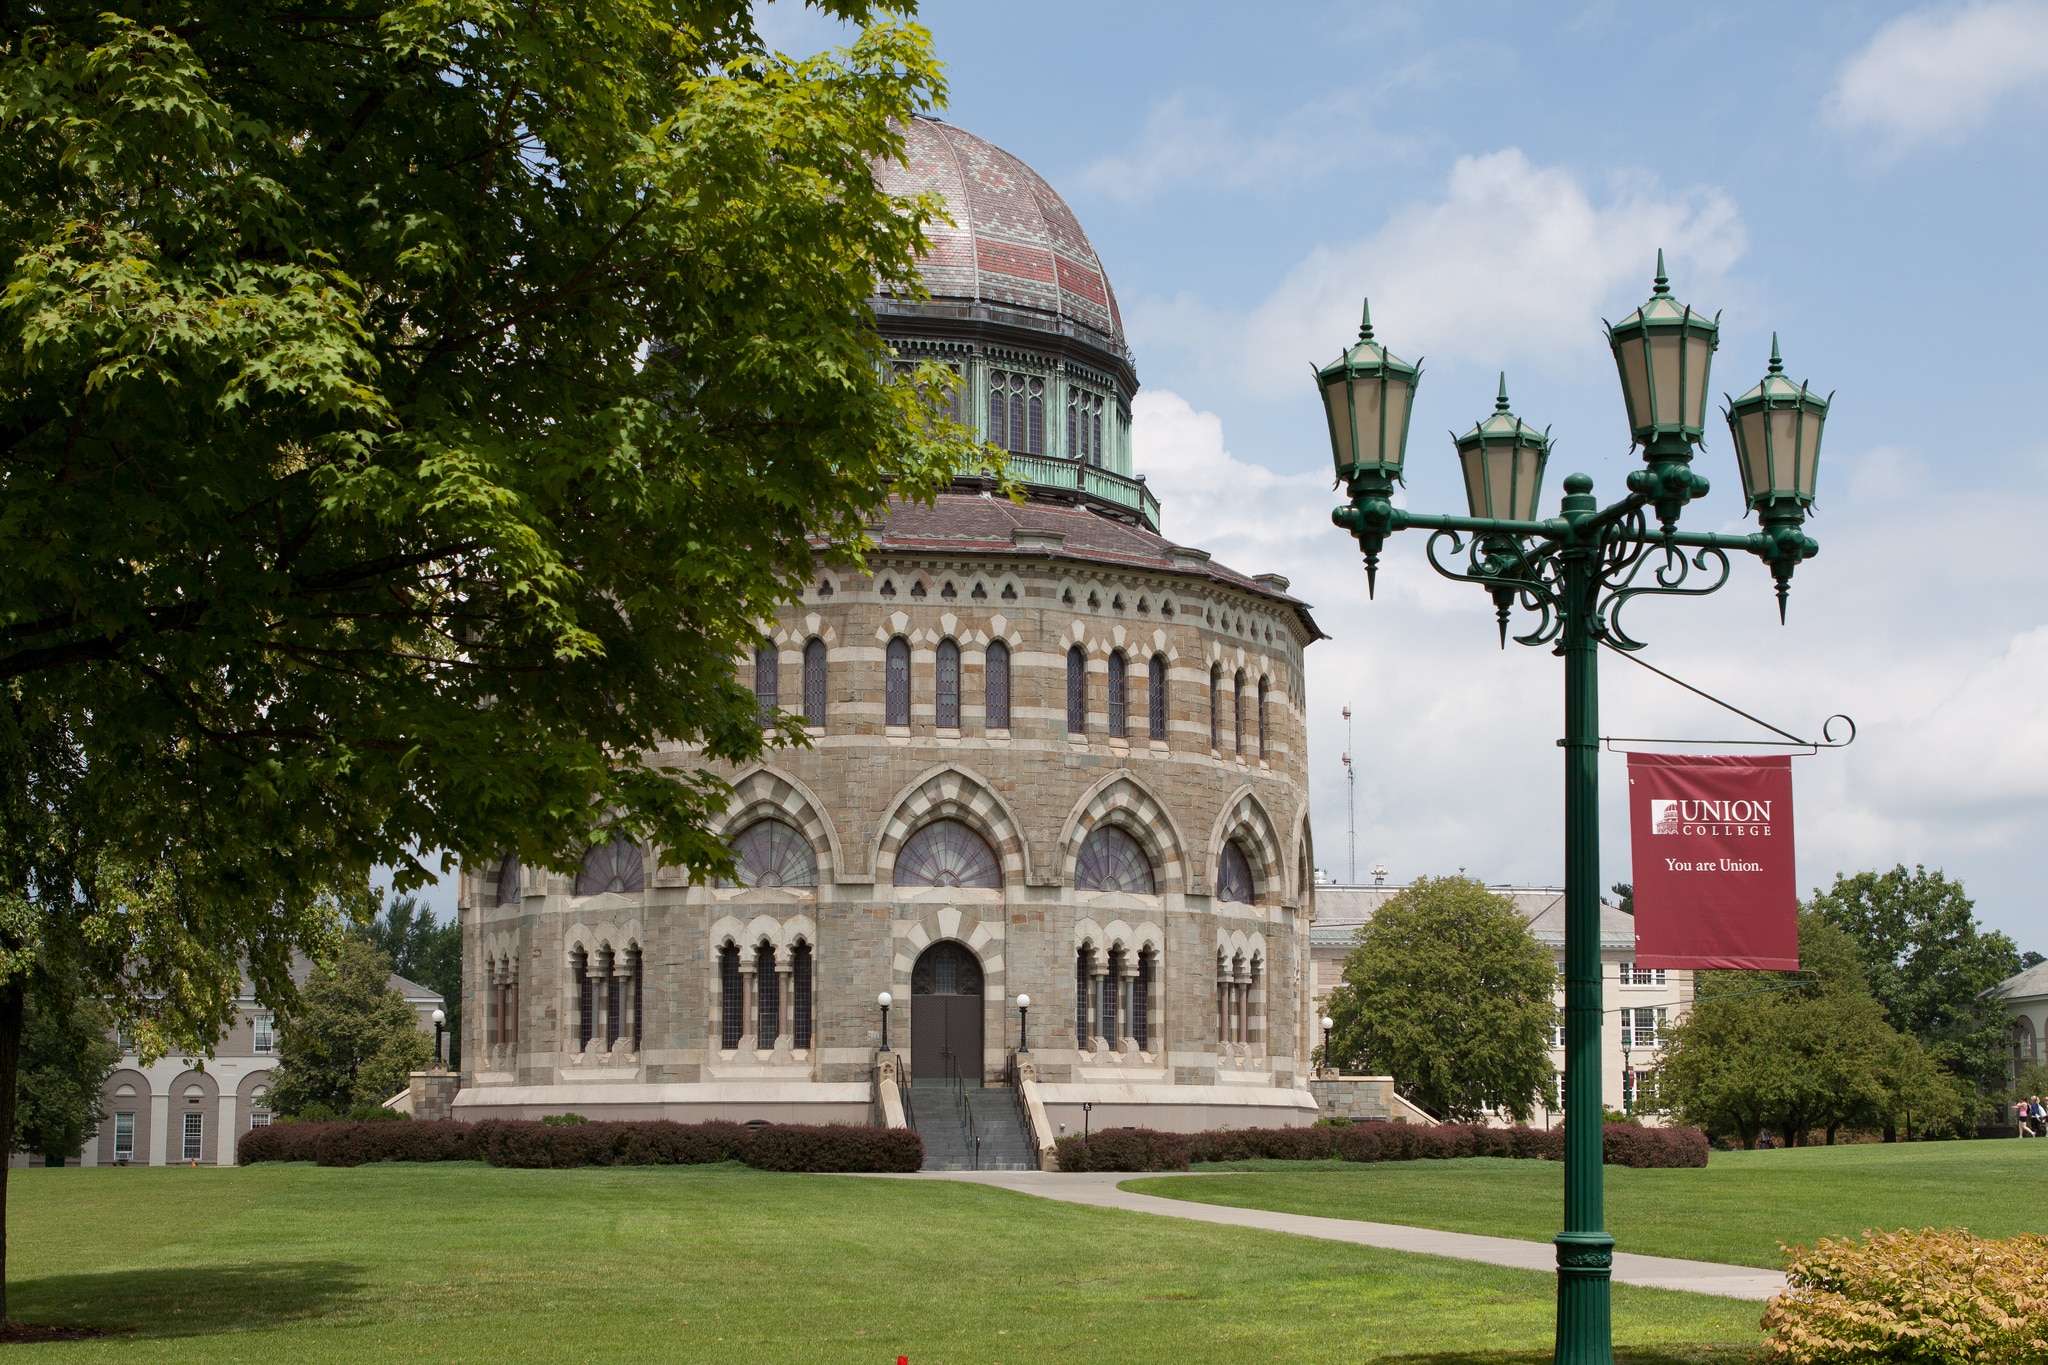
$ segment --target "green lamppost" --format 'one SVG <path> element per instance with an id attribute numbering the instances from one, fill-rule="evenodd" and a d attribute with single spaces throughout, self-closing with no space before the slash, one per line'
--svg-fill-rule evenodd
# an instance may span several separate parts
<path id="1" fill-rule="evenodd" d="M 1628 497 L 1601 509 L 1587 474 L 1568 475 L 1558 516 L 1538 520 L 1536 501 L 1551 442 L 1509 412 L 1504 377 L 1495 412 L 1456 441 L 1470 516 L 1425 515 L 1395 508 L 1390 497 L 1402 476 L 1409 412 L 1420 370 L 1391 356 L 1364 325 L 1359 342 L 1318 374 L 1338 474 L 1350 498 L 1332 520 L 1358 538 L 1372 589 L 1385 538 L 1404 529 L 1428 530 L 1427 557 L 1438 574 L 1480 586 L 1494 601 L 1503 634 L 1516 605 L 1536 617 L 1519 644 L 1551 647 L 1565 659 L 1566 1127 L 1565 1229 L 1557 1237 L 1556 1365 L 1611 1365 L 1610 1283 L 1613 1240 L 1604 1230 L 1602 1138 L 1597 649 L 1643 649 L 1620 625 L 1620 610 L 1636 596 L 1704 596 L 1727 583 L 1731 551 L 1753 554 L 1768 566 L 1777 585 L 1781 620 L 1791 575 L 1820 549 L 1804 532 L 1828 402 L 1782 376 L 1775 340 L 1769 375 L 1726 409 L 1748 507 L 1759 515 L 1761 530 L 1749 536 L 1679 531 L 1676 524 L 1687 504 L 1708 492 L 1708 481 L 1691 468 L 1694 447 L 1703 441 L 1709 368 L 1719 324 L 1671 298 L 1660 251 L 1652 298 L 1608 331 L 1625 398 L 1632 439 L 1645 461 L 1627 477 Z"/>

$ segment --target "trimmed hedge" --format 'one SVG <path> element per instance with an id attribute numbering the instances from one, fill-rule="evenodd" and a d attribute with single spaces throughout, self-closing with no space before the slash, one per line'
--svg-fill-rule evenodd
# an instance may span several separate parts
<path id="1" fill-rule="evenodd" d="M 438 1120 L 391 1124 L 342 1122 L 273 1124 L 244 1134 L 237 1147 L 238 1162 L 313 1161 L 322 1166 L 350 1167 L 380 1161 L 418 1162 L 472 1160 L 507 1168 L 556 1169 L 586 1166 L 689 1165 L 738 1160 L 762 1170 L 832 1172 L 903 1172 L 921 1168 L 924 1143 L 914 1132 L 835 1125 L 767 1125 L 755 1131 L 732 1121 L 683 1124 L 671 1121 L 593 1122 L 562 1126 L 539 1121 L 488 1120 L 477 1122 Z"/>
<path id="2" fill-rule="evenodd" d="M 1190 1161 L 1191 1135 L 1136 1128 L 1114 1128 L 1097 1131 L 1084 1140 L 1079 1134 L 1061 1137 L 1054 1142 L 1058 1165 L 1062 1172 L 1109 1171 L 1152 1171 L 1187 1170 Z"/>
<path id="3" fill-rule="evenodd" d="M 1183 1136 L 1140 1129 L 1111 1129 L 1091 1136 L 1086 1145 L 1078 1135 L 1059 1139 L 1056 1147 L 1062 1171 L 1141 1171 L 1186 1169 L 1190 1162 L 1226 1162 L 1258 1159 L 1295 1160 L 1395 1161 L 1486 1156 L 1520 1159 L 1562 1160 L 1565 1146 L 1563 1129 L 1495 1128 L 1473 1125 L 1418 1126 L 1385 1121 L 1338 1127 L 1223 1129 Z M 1603 1133 L 1604 1163 L 1632 1167 L 1704 1167 L 1709 1146 L 1703 1132 L 1689 1128 L 1656 1129 L 1609 1123 Z"/>

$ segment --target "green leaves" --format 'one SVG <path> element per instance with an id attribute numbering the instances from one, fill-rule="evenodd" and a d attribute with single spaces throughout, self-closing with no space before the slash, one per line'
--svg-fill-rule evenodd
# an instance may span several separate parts
<path id="1" fill-rule="evenodd" d="M 414 1010 L 390 984 L 391 959 L 366 939 L 353 937 L 344 942 L 333 967 L 315 969 L 297 1008 L 284 1018 L 279 1035 L 279 1066 L 270 1097 L 275 1112 L 290 1119 L 315 1109 L 343 1116 L 358 1106 L 378 1105 L 405 1086 L 411 1071 L 424 1067 L 431 1057 L 431 1040 L 420 1032 Z"/>
<path id="2" fill-rule="evenodd" d="M 1388 900 L 1359 932 L 1358 943 L 1345 964 L 1344 983 L 1329 999 L 1332 1054 L 1396 1076 L 1405 1095 L 1436 1116 L 1471 1122 L 1495 1107 L 1523 1121 L 1549 1083 L 1548 1037 L 1557 1013 L 1552 999 L 1557 975 L 1550 955 L 1536 942 L 1512 902 L 1461 876 L 1421 880 Z"/>
<path id="3" fill-rule="evenodd" d="M 977 455 L 967 432 L 943 420 L 930 368 L 899 373 L 871 326 L 869 296 L 911 292 L 934 203 L 881 194 L 868 167 L 899 150 L 902 121 L 944 95 L 928 36 L 893 5 L 829 4 L 864 25 L 847 52 L 793 61 L 764 50 L 746 4 L 415 0 L 198 5 L 165 29 L 63 0 L 0 18 L 0 562 L 0 889 L 23 913 L 0 927 L 0 966 L 71 955 L 189 1047 L 211 1041 L 243 961 L 267 1000 L 287 997 L 290 948 L 329 952 L 338 903 L 381 861 L 417 885 L 419 848 L 570 868 L 600 831 L 619 826 L 693 872 L 717 871 L 726 853 L 703 832 L 727 795 L 706 760 L 746 761 L 764 742 L 733 664 L 825 559 L 858 557 L 886 496 L 926 497 Z"/>

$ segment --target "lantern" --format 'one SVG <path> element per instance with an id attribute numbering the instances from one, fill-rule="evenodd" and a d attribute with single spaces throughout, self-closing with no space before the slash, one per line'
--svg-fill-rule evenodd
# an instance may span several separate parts
<path id="1" fill-rule="evenodd" d="M 1511 413 L 1502 373 L 1495 411 L 1463 436 L 1453 437 L 1462 469 L 1471 516 L 1475 518 L 1535 521 L 1542 477 L 1550 450 L 1548 431 L 1539 432 Z"/>
<path id="2" fill-rule="evenodd" d="M 1655 443 L 1663 455 L 1702 441 L 1711 355 L 1718 345 L 1718 315 L 1711 320 L 1671 298 L 1661 249 L 1651 299 L 1621 321 L 1608 326 L 1608 336 L 1619 370 L 1633 441 L 1648 453 Z"/>
<path id="3" fill-rule="evenodd" d="M 1374 473 L 1396 481 L 1401 477 L 1407 432 L 1420 367 L 1398 360 L 1374 340 L 1367 301 L 1357 343 L 1317 375 L 1330 427 L 1334 462 L 1339 479 L 1349 480 L 1360 474 Z"/>
<path id="4" fill-rule="evenodd" d="M 1737 461 L 1748 507 L 1761 513 L 1790 504 L 1802 512 L 1813 504 L 1822 432 L 1831 399 L 1824 399 L 1783 375 L 1778 340 L 1774 333 L 1768 371 L 1760 383 L 1739 398 L 1731 399 L 1725 412 L 1736 449 Z"/>

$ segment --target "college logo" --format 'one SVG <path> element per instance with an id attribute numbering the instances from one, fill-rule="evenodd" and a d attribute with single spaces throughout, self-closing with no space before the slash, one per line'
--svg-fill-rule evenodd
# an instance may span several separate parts
<path id="1" fill-rule="evenodd" d="M 1679 804 L 1677 800 L 1653 799 L 1649 802 L 1651 818 L 1651 833 L 1657 835 L 1674 835 L 1680 833 Z"/>

